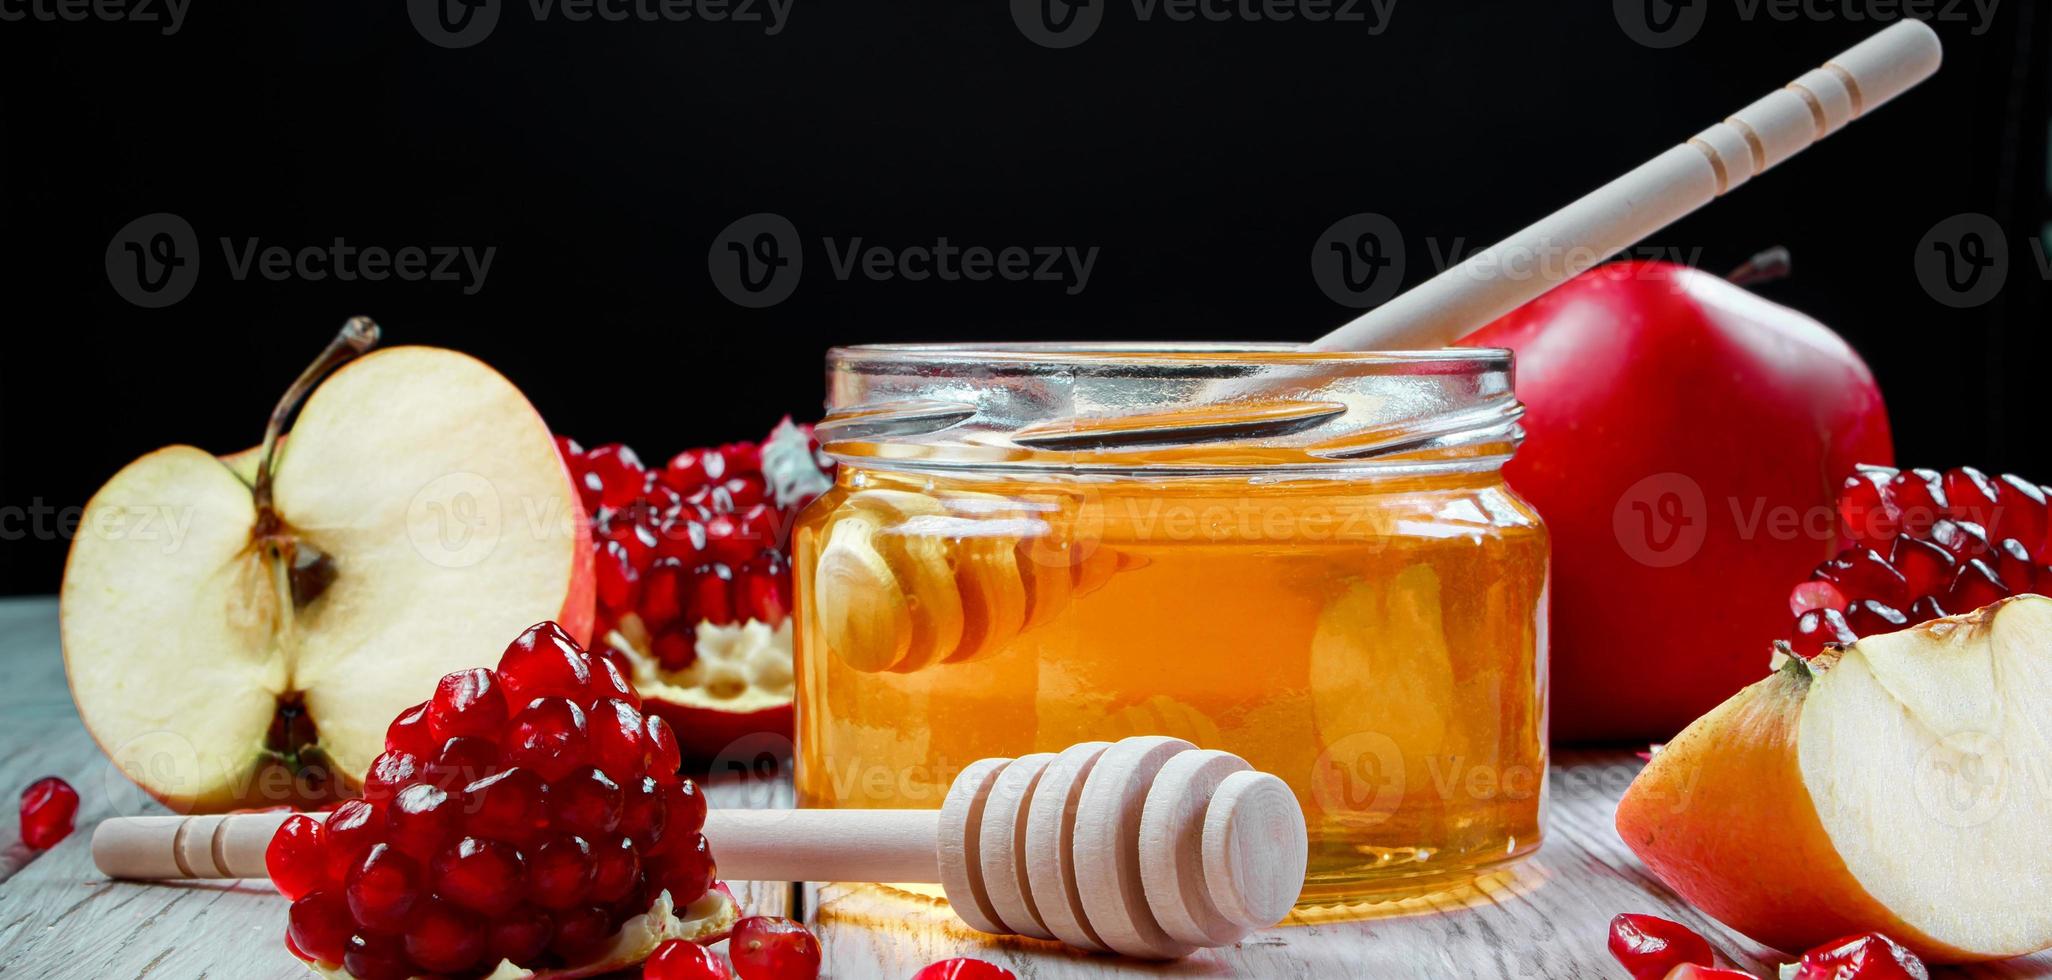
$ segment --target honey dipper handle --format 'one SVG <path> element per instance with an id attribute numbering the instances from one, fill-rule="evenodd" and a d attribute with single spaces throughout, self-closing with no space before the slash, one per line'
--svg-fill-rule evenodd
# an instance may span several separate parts
<path id="1" fill-rule="evenodd" d="M 705 828 L 722 878 L 740 880 L 807 881 L 939 882 L 937 850 L 938 812 L 911 810 L 714 810 L 708 814 Z M 109 877 L 142 880 L 267 877 L 264 854 L 273 835 L 289 814 L 281 812 L 200 816 L 150 816 L 104 820 L 95 831 L 91 847 L 96 865 Z"/>
<path id="2" fill-rule="evenodd" d="M 1313 350 L 1362 351 L 1438 347 L 1451 343 L 1668 226 L 1933 75 L 1943 58 L 1937 34 L 1925 24 L 1907 18 L 1608 184 L 1310 344 Z"/>

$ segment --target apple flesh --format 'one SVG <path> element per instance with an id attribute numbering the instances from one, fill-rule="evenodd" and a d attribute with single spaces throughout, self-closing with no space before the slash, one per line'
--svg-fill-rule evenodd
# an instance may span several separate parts
<path id="1" fill-rule="evenodd" d="M 1756 653 L 1786 634 L 1785 583 L 1837 553 L 1831 514 L 1838 482 L 1859 463 L 1888 464 L 1893 456 L 1886 411 L 1871 372 L 1847 343 L 1821 324 L 1715 276 L 1665 263 L 1628 262 L 1593 269 L 1463 340 L 1463 344 L 1513 349 L 1527 439 L 1505 470 L 1508 482 L 1542 514 L 1554 538 L 1550 650 L 1553 735 L 1563 741 L 1664 739 L 1757 676 Z"/>
<path id="2" fill-rule="evenodd" d="M 91 500 L 69 556 L 59 604 L 62 642 L 71 690 L 85 725 L 121 771 L 174 809 L 208 811 L 244 806 L 309 805 L 353 792 L 383 745 L 386 724 L 448 671 L 496 661 L 502 637 L 558 616 L 573 633 L 590 632 L 592 581 L 579 503 L 546 425 L 512 383 L 471 357 L 438 348 L 399 347 L 363 356 L 336 371 L 305 400 L 288 446 L 279 449 L 266 481 L 253 466 L 248 480 L 208 452 L 180 445 L 152 452 L 119 471 Z"/>
<path id="3" fill-rule="evenodd" d="M 2052 694 L 2052 599 L 2027 595 L 1895 633 L 1873 636 L 1807 661 L 1794 657 L 1702 718 L 1657 753 L 1624 795 L 1615 820 L 1622 839 L 1664 883 L 1707 913 L 1761 943 L 1794 953 L 1857 932 L 1881 932 L 1932 962 L 1978 961 L 2023 955 L 2052 946 L 2052 905 L 2041 900 L 2044 882 L 2052 879 L 2052 823 L 2044 818 L 2052 798 L 2052 731 L 2041 719 Z"/>

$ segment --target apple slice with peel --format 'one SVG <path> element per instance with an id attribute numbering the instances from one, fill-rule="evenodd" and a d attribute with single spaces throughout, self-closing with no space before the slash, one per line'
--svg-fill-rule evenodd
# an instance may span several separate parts
<path id="1" fill-rule="evenodd" d="M 376 326 L 358 317 L 301 377 L 274 411 L 263 449 L 240 477 L 231 462 L 185 445 L 151 452 L 119 471 L 90 501 L 68 557 L 59 617 L 67 674 L 82 720 L 119 769 L 164 803 L 182 811 L 313 803 L 352 793 L 383 746 L 386 724 L 446 672 L 496 661 L 503 637 L 542 619 L 559 618 L 574 635 L 590 630 L 592 582 L 580 505 L 547 427 L 515 386 L 485 365 L 455 351 L 406 346 L 355 357 L 376 342 Z M 303 397 L 288 449 L 279 433 Z"/>
<path id="2" fill-rule="evenodd" d="M 1931 962 L 1961 962 L 2013 957 L 2052 947 L 2052 905 L 2041 900 L 2044 882 L 2052 879 L 2052 726 L 2045 722 L 2045 705 L 2052 702 L 2052 598 L 2023 594 L 1978 610 L 1826 651 L 1811 661 L 1787 656 L 1773 675 L 1748 687 L 1698 721 L 1654 756 L 1620 802 L 1616 825 L 1624 841 L 1675 891 L 1724 923 L 1767 945 L 1791 952 L 1867 930 L 1883 933 Z"/>

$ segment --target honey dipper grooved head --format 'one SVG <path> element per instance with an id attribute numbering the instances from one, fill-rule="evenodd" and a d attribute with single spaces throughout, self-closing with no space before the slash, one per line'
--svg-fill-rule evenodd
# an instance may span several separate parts
<path id="1" fill-rule="evenodd" d="M 955 782 L 943 807 L 939 842 L 943 884 L 957 913 L 977 930 L 1057 938 L 1076 946 L 1148 958 L 1178 958 L 1199 948 L 1228 945 L 1286 915 L 1301 889 L 1307 858 L 1307 834 L 1301 810 L 1285 783 L 1228 753 L 1199 750 L 1181 739 L 1146 735 L 1111 744 L 1089 743 L 1052 756 L 984 760 L 969 767 Z"/>

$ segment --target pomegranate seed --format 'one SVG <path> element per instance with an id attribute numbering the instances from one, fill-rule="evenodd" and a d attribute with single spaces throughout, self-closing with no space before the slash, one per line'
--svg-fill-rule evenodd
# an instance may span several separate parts
<path id="1" fill-rule="evenodd" d="M 434 785 L 453 792 L 498 770 L 499 750 L 497 743 L 485 737 L 469 736 L 458 736 L 448 740 L 441 748 L 434 760 L 425 766 L 424 779 Z"/>
<path id="2" fill-rule="evenodd" d="M 1611 921 L 1609 933 L 1609 950 L 1635 980 L 1663 980 L 1671 970 L 1684 964 L 1711 966 L 1716 962 L 1708 942 L 1686 926 L 1656 916 L 1637 914 L 1619 914 Z"/>
<path id="3" fill-rule="evenodd" d="M 343 961 L 354 926 L 344 900 L 338 892 L 322 890 L 309 893 L 292 902 L 288 915 L 287 936 L 293 945 L 313 959 L 329 965 L 339 964 Z"/>
<path id="4" fill-rule="evenodd" d="M 1944 610 L 1936 598 L 1930 596 L 1926 596 L 1913 603 L 1909 611 L 1910 623 L 1919 624 L 1944 617 L 1949 614 Z"/>
<path id="5" fill-rule="evenodd" d="M 545 622 L 530 628 L 506 648 L 496 672 L 505 692 L 508 709 L 527 705 L 537 698 L 549 696 L 579 698 L 590 683 L 589 662 L 573 639 L 554 622 Z"/>
<path id="6" fill-rule="evenodd" d="M 513 846 L 498 841 L 466 836 L 443 851 L 435 860 L 433 867 L 434 890 L 439 897 L 488 917 L 497 917 L 519 904 L 524 873 L 521 855 Z"/>
<path id="7" fill-rule="evenodd" d="M 1992 531 L 1999 537 L 2016 538 L 2036 546 L 2046 540 L 2048 528 L 2047 496 L 2037 484 L 2013 475 L 2005 475 L 1999 479 L 2003 508 Z"/>
<path id="8" fill-rule="evenodd" d="M 321 822 L 304 815 L 296 814 L 286 819 L 267 846 L 265 859 L 266 869 L 274 886 L 290 900 L 297 900 L 317 890 L 332 887 L 325 829 Z"/>
<path id="9" fill-rule="evenodd" d="M 583 447 L 574 440 L 562 435 L 554 436 L 560 454 L 564 456 L 566 461 L 573 461 L 580 460 L 585 454 Z"/>
<path id="10" fill-rule="evenodd" d="M 594 901 L 610 905 L 626 898 L 634 892 L 641 879 L 641 868 L 639 855 L 632 841 L 623 837 L 598 845 L 596 849 L 595 870 L 589 897 Z"/>
<path id="11" fill-rule="evenodd" d="M 705 485 L 712 479 L 707 473 L 703 458 L 698 451 L 687 451 L 674 456 L 663 470 L 659 478 L 663 485 L 679 493 L 688 493 Z M 724 468 L 724 460 L 717 464 Z"/>
<path id="12" fill-rule="evenodd" d="M 632 449 L 621 444 L 614 443 L 597 447 L 584 454 L 584 462 L 590 474 L 598 479 L 600 487 L 600 507 L 613 510 L 625 506 L 641 494 L 646 484 L 646 470 Z"/>
<path id="13" fill-rule="evenodd" d="M 594 703 L 588 722 L 593 762 L 617 782 L 627 782 L 642 776 L 646 753 L 643 717 L 633 706 L 622 700 L 609 698 Z"/>
<path id="14" fill-rule="evenodd" d="M 679 591 L 684 574 L 683 562 L 674 557 L 661 557 L 654 561 L 645 577 L 640 603 L 637 610 L 647 628 L 653 632 L 660 632 L 676 624 L 683 614 Z"/>
<path id="15" fill-rule="evenodd" d="M 821 956 L 818 941 L 805 927 L 791 919 L 778 916 L 750 916 L 735 923 L 729 945 L 729 956 L 742 980 L 810 980 L 818 975 Z"/>
<path id="16" fill-rule="evenodd" d="M 727 443 L 719 447 L 718 452 L 728 473 L 755 473 L 761 470 L 761 456 L 759 444 L 744 441 Z"/>
<path id="17" fill-rule="evenodd" d="M 324 827 L 329 853 L 329 878 L 341 883 L 383 832 L 384 821 L 378 805 L 362 799 L 352 799 L 340 803 L 330 814 Z"/>
<path id="18" fill-rule="evenodd" d="M 507 714 L 507 706 L 496 676 L 491 670 L 479 667 L 450 673 L 441 678 L 429 703 L 428 716 L 429 730 L 436 745 L 461 736 L 490 737 L 503 727 Z"/>
<path id="19" fill-rule="evenodd" d="M 789 610 L 778 575 L 769 569 L 749 565 L 736 576 L 735 587 L 736 618 L 751 619 L 768 625 L 782 622 Z"/>
<path id="20" fill-rule="evenodd" d="M 1976 523 L 1942 520 L 1933 525 L 1929 539 L 1944 548 L 1959 561 L 1967 561 L 1986 557 L 1992 553 L 1992 547 L 1983 528 Z"/>
<path id="21" fill-rule="evenodd" d="M 719 955 L 697 942 L 673 939 L 665 941 L 654 950 L 644 964 L 642 977 L 646 980 L 731 980 L 732 975 Z"/>
<path id="22" fill-rule="evenodd" d="M 652 714 L 645 717 L 645 735 L 646 757 L 644 763 L 644 772 L 655 778 L 658 783 L 667 786 L 677 783 L 682 765 L 681 749 L 667 721 L 658 716 Z"/>
<path id="23" fill-rule="evenodd" d="M 1937 470 L 1917 469 L 1898 473 L 1889 479 L 1886 488 L 1887 497 L 1899 516 L 1902 533 L 1921 535 L 1927 532 L 1934 523 L 1948 515 L 1949 510 L 1943 487 L 1943 476 Z"/>
<path id="24" fill-rule="evenodd" d="M 2011 592 L 1991 566 L 1982 560 L 1972 560 L 1961 567 L 1943 603 L 1948 608 L 1964 611 L 1977 610 L 2009 596 Z"/>
<path id="25" fill-rule="evenodd" d="M 480 925 L 467 914 L 446 902 L 428 901 L 415 914 L 404 935 L 404 950 L 412 963 L 433 972 L 451 974 L 463 972 L 478 964 L 485 952 L 485 938 Z"/>
<path id="26" fill-rule="evenodd" d="M 345 895 L 352 918 L 361 928 L 387 934 L 400 934 L 420 897 L 418 870 L 412 860 L 386 843 L 376 843 L 348 874 Z"/>
<path id="27" fill-rule="evenodd" d="M 748 473 L 738 477 L 729 478 L 722 486 L 736 511 L 746 511 L 755 507 L 761 506 L 766 494 L 766 486 L 760 475 Z"/>
<path id="28" fill-rule="evenodd" d="M 703 519 L 709 519 L 709 515 L 705 515 L 699 520 L 677 520 L 665 528 L 659 539 L 657 550 L 658 559 L 673 558 L 684 568 L 693 568 L 704 563 L 706 548 L 708 544 Z"/>
<path id="29" fill-rule="evenodd" d="M 387 842 L 417 862 L 428 862 L 457 831 L 460 805 L 442 789 L 430 783 L 416 783 L 401 790 L 393 797 L 386 810 Z"/>
<path id="30" fill-rule="evenodd" d="M 581 906 L 560 912 L 556 920 L 556 930 L 549 947 L 552 952 L 574 963 L 597 951 L 613 931 L 610 915 L 606 909 L 595 906 Z"/>
<path id="31" fill-rule="evenodd" d="M 731 569 L 724 564 L 708 563 L 694 569 L 683 593 L 686 622 L 708 622 L 718 625 L 731 625 L 735 620 L 732 597 Z"/>
<path id="32" fill-rule="evenodd" d="M 624 798 L 619 785 L 597 768 L 586 768 L 551 783 L 547 799 L 553 824 L 590 839 L 609 834 L 617 830 Z"/>
<path id="33" fill-rule="evenodd" d="M 697 660 L 695 639 L 689 635 L 677 632 L 671 632 L 657 635 L 653 642 L 653 652 L 663 670 L 674 671 L 684 670 Z"/>
<path id="34" fill-rule="evenodd" d="M 912 980 L 1017 980 L 1013 972 L 983 960 L 963 957 L 942 960 L 929 965 L 913 975 Z"/>
<path id="35" fill-rule="evenodd" d="M 595 707 L 599 701 L 609 699 L 621 701 L 627 704 L 630 709 L 638 713 L 642 703 L 640 696 L 629 681 L 627 672 L 623 671 L 613 659 L 605 657 L 590 657 L 592 682 L 586 692 L 590 699 L 585 704 Z"/>
<path id="36" fill-rule="evenodd" d="M 1876 600 L 1866 599 L 1855 603 L 1846 615 L 1847 626 L 1858 636 L 1865 637 L 1895 632 L 1909 625 L 1907 617 L 1900 611 Z"/>
<path id="37" fill-rule="evenodd" d="M 1929 973 L 1922 961 L 1912 953 L 1882 934 L 1870 932 L 1825 944 L 1805 953 L 1790 975 L 1793 980 L 1929 980 Z"/>
<path id="38" fill-rule="evenodd" d="M 2031 591 L 2039 595 L 2052 596 L 2052 565 L 2042 565 L 2034 571 Z"/>
<path id="39" fill-rule="evenodd" d="M 1944 488 L 1949 503 L 1948 514 L 1953 520 L 1972 522 L 1984 528 L 1992 527 L 2001 505 L 2000 487 L 1995 481 L 1977 469 L 1966 467 L 1947 471 L 1944 477 Z"/>
<path id="40" fill-rule="evenodd" d="M 79 801 L 76 791 L 64 780 L 55 776 L 47 776 L 33 782 L 23 791 L 19 812 L 22 842 L 29 847 L 40 850 L 52 847 L 71 833 Z"/>
<path id="41" fill-rule="evenodd" d="M 429 702 L 423 702 L 404 711 L 388 726 L 385 747 L 389 751 L 398 751 L 418 757 L 426 757 L 432 754 L 439 741 L 430 734 L 427 717 Z"/>
<path id="42" fill-rule="evenodd" d="M 1850 646 L 1857 640 L 1857 635 L 1852 631 L 1843 614 L 1829 608 L 1809 610 L 1797 618 L 1794 634 L 1790 642 L 1794 652 L 1805 659 L 1811 659 L 1823 652 L 1827 645 Z"/>
<path id="43" fill-rule="evenodd" d="M 588 748 L 586 716 L 576 703 L 561 697 L 550 696 L 536 699 L 511 720 L 504 744 L 504 756 L 509 764 L 531 770 L 546 782 L 554 783 L 583 764 Z"/>
<path id="44" fill-rule="evenodd" d="M 1900 513 L 1882 490 L 1888 480 L 1897 474 L 1892 471 L 1864 468 L 1844 481 L 1837 499 L 1837 506 L 1842 533 L 1856 546 L 1881 549 L 1898 533 L 1900 526 Z"/>
<path id="45" fill-rule="evenodd" d="M 1789 602 L 1792 615 L 1799 616 L 1811 610 L 1828 608 L 1843 611 L 1848 605 L 1848 601 L 1833 583 L 1821 580 L 1813 580 L 1798 584 L 1791 592 Z"/>
<path id="46" fill-rule="evenodd" d="M 558 835 L 546 841 L 527 859 L 527 897 L 534 905 L 553 910 L 566 909 L 583 901 L 589 892 L 595 873 L 590 846 L 583 838 L 569 835 Z"/>
<path id="47" fill-rule="evenodd" d="M 405 958 L 401 941 L 392 936 L 367 933 L 360 933 L 349 938 L 343 961 L 345 969 L 358 980 L 406 980 L 414 971 Z"/>
<path id="48" fill-rule="evenodd" d="M 598 601 L 609 609 L 624 610 L 633 609 L 640 594 L 640 573 L 634 565 L 627 547 L 618 540 L 606 540 L 599 547 L 594 565 Z"/>
<path id="49" fill-rule="evenodd" d="M 1894 606 L 1906 606 L 1911 598 L 1905 577 L 1871 548 L 1856 545 L 1818 567 L 1815 573 L 1817 578 L 1832 582 L 1850 599 L 1873 598 Z"/>
<path id="50" fill-rule="evenodd" d="M 1895 543 L 1890 561 L 1905 578 L 1908 592 L 1914 596 L 1922 597 L 1941 593 L 1948 588 L 1956 573 L 1957 559 L 1946 549 L 1930 541 L 1909 537 L 1901 537 Z"/>
<path id="51" fill-rule="evenodd" d="M 669 891 L 674 903 L 681 907 L 697 900 L 710 888 L 716 875 L 716 866 L 708 843 L 702 834 L 694 833 L 687 838 L 684 846 L 672 849 L 652 860 L 655 866 L 649 869 L 651 884 Z"/>
<path id="52" fill-rule="evenodd" d="M 706 525 L 709 555 L 717 562 L 732 568 L 740 567 L 759 553 L 762 547 L 760 541 L 750 539 L 742 530 L 740 523 L 732 515 L 720 514 L 715 516 Z"/>
<path id="53" fill-rule="evenodd" d="M 385 800 L 399 789 L 423 777 L 424 767 L 421 759 L 409 753 L 393 750 L 388 750 L 375 759 L 366 775 L 363 790 L 364 797 L 373 800 Z"/>
<path id="54" fill-rule="evenodd" d="M 675 834 L 696 833 L 703 829 L 708 810 L 708 802 L 695 781 L 685 779 L 666 790 L 666 804 L 669 830 Z"/>
<path id="55" fill-rule="evenodd" d="M 506 960 L 522 966 L 534 964 L 546 949 L 555 931 L 554 921 L 546 912 L 530 907 L 523 907 L 494 920 L 487 931 L 486 946 L 493 960 Z"/>
<path id="56" fill-rule="evenodd" d="M 665 802 L 663 790 L 652 777 L 644 775 L 623 786 L 623 800 L 619 832 L 639 844 L 643 850 L 652 853 L 662 842 L 668 823 L 669 809 Z"/>
<path id="57" fill-rule="evenodd" d="M 1995 549 L 1993 565 L 2002 581 L 2013 592 L 2030 590 L 2036 571 L 2029 549 L 2016 538 L 2005 538 Z"/>
<path id="58" fill-rule="evenodd" d="M 463 793 L 463 810 L 467 827 L 473 834 L 503 841 L 519 846 L 532 842 L 547 824 L 544 783 L 535 773 L 515 766 L 465 786 Z"/>

